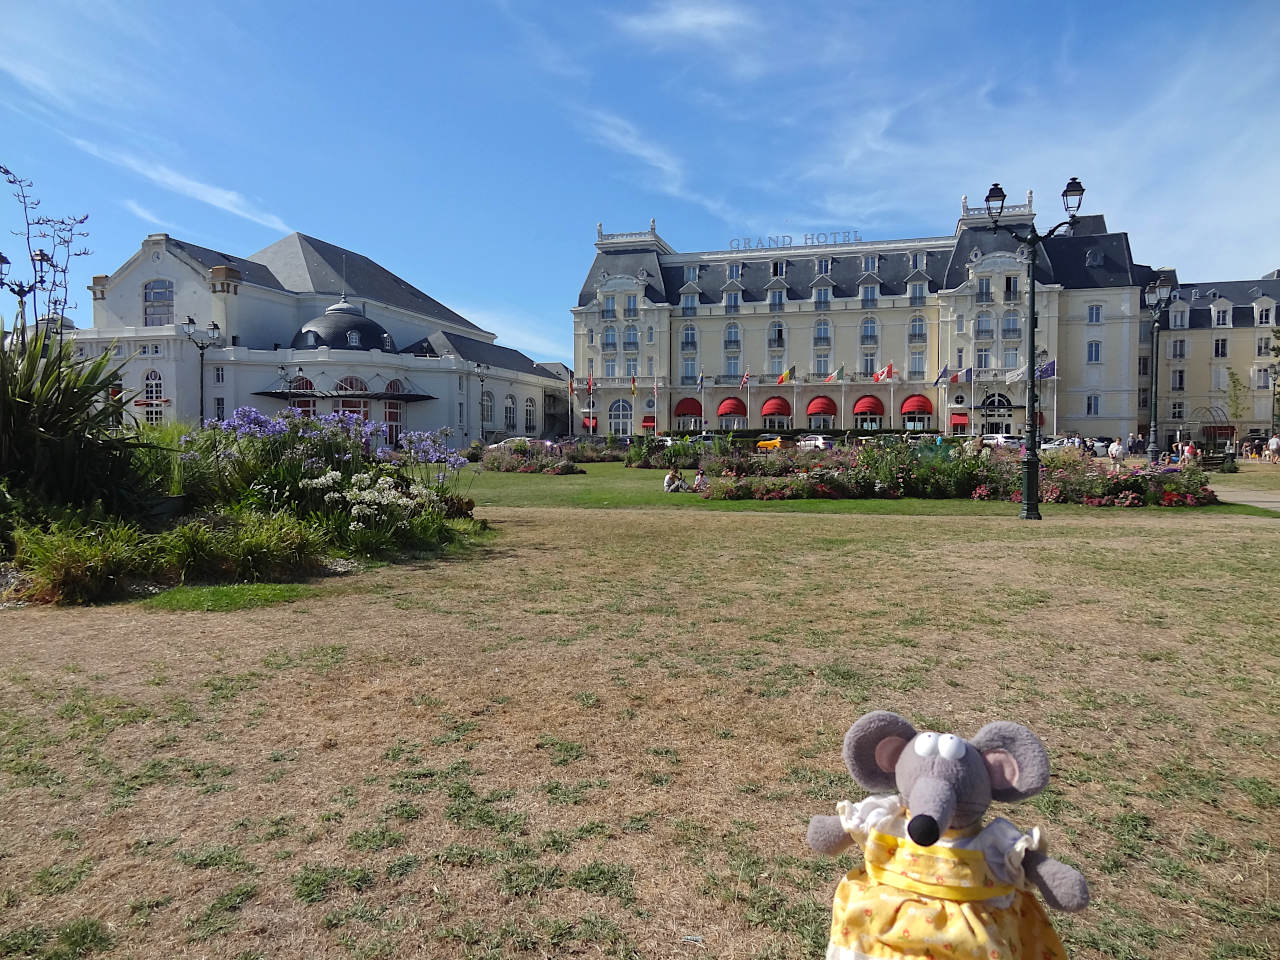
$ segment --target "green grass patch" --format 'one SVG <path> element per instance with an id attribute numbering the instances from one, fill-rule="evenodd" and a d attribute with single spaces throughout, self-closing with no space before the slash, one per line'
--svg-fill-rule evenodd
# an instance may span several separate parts
<path id="1" fill-rule="evenodd" d="M 151 609 L 176 611 L 231 612 L 305 599 L 317 595 L 320 589 L 312 585 L 297 583 L 243 583 L 221 586 L 177 586 L 140 602 L 141 605 Z"/>

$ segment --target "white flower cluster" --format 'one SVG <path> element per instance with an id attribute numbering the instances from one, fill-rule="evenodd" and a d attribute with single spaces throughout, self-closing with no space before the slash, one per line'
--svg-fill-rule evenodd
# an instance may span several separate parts
<path id="1" fill-rule="evenodd" d="M 340 472 L 331 470 L 319 477 L 315 478 L 305 478 L 300 481 L 299 485 L 304 488 L 322 489 L 332 487 L 341 482 L 343 478 Z"/>

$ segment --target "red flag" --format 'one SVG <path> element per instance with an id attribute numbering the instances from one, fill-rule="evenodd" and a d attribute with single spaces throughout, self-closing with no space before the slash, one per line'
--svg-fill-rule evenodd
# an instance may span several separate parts
<path id="1" fill-rule="evenodd" d="M 587 392 L 589 396 L 593 390 L 593 380 L 591 375 L 589 373 L 587 380 Z"/>
<path id="2" fill-rule="evenodd" d="M 873 375 L 873 381 L 877 383 L 893 377 L 893 365 L 891 360 L 887 365 Z"/>
<path id="3" fill-rule="evenodd" d="M 747 385 L 749 380 L 750 373 L 749 372 L 749 365 L 748 365 L 740 383 L 740 389 L 744 389 Z"/>

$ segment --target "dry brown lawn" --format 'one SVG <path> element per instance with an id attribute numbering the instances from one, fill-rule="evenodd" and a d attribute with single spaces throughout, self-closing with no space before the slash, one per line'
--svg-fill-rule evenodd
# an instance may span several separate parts
<path id="1" fill-rule="evenodd" d="M 1275 880 L 1279 789 L 1277 520 L 1136 510 L 1024 524 L 1013 519 L 489 508 L 497 534 L 469 552 L 429 564 L 383 568 L 322 584 L 315 598 L 236 613 L 172 613 L 126 604 L 87 609 L 28 608 L 0 612 L 0 957 L 52 951 L 58 929 L 79 918 L 99 919 L 115 941 L 108 957 L 820 957 L 833 888 L 852 861 L 816 857 L 803 843 L 808 817 L 863 794 L 843 770 L 838 749 L 846 727 L 868 708 L 891 708 L 930 728 L 970 734 L 992 718 L 1025 721 L 1045 739 L 1055 766 L 1054 786 L 1035 801 L 999 811 L 1023 826 L 1045 826 L 1054 852 L 1085 870 L 1095 898 L 1085 915 L 1056 919 L 1075 957 L 1275 957 L 1280 950 L 1280 898 Z"/>

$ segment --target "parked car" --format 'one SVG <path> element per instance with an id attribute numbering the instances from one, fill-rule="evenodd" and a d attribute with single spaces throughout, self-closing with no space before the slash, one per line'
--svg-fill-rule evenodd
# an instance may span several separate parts
<path id="1" fill-rule="evenodd" d="M 763 434 L 758 439 L 756 443 L 756 449 L 759 451 L 774 450 L 781 449 L 782 445 L 782 437 L 777 434 Z"/>
<path id="2" fill-rule="evenodd" d="M 508 449 L 523 446 L 531 448 L 546 444 L 544 441 L 522 436 L 508 438 L 488 445 L 487 449 L 494 450 Z"/>
<path id="3" fill-rule="evenodd" d="M 1010 434 L 987 434 L 982 437 L 984 444 L 998 446 L 1021 446 L 1023 439 L 1021 436 Z"/>
<path id="4" fill-rule="evenodd" d="M 798 450 L 831 450 L 834 446 L 834 441 L 830 436 L 818 434 L 814 434 L 801 437 L 797 443 Z"/>
<path id="5" fill-rule="evenodd" d="M 1054 437 L 1043 438 L 1040 447 L 1040 452 L 1058 452 L 1069 448 L 1072 446 L 1066 438 Z"/>

